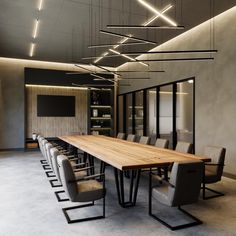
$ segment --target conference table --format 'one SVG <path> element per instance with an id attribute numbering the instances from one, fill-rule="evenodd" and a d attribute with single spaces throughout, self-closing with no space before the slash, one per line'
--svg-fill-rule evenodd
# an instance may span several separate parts
<path id="1" fill-rule="evenodd" d="M 149 169 L 159 167 L 167 166 L 175 162 L 177 162 L 193 160 L 210 161 L 210 158 L 198 156 L 197 155 L 182 153 L 167 149 L 158 148 L 154 146 L 141 144 L 137 143 L 101 135 L 71 135 L 67 136 L 59 136 L 59 139 L 83 151 L 92 160 L 94 157 L 100 160 L 102 164 L 106 163 L 113 167 L 114 167 L 114 173 L 117 192 L 119 204 L 123 207 L 128 207 L 135 206 L 136 202 L 140 177 L 141 171 L 143 169 Z M 128 200 L 125 201 L 124 174 L 128 172 L 129 174 L 129 187 Z"/>

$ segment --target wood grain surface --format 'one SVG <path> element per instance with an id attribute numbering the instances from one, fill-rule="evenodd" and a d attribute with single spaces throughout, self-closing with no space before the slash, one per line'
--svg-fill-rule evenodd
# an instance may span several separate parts
<path id="1" fill-rule="evenodd" d="M 210 161 L 209 158 L 188 154 L 178 152 L 171 150 L 158 148 L 154 146 L 149 145 L 145 145 L 137 143 L 110 137 L 99 135 L 74 135 L 72 136 L 59 136 L 60 139 L 82 150 L 107 163 L 118 169 L 123 170 L 149 168 L 167 165 L 174 162 L 179 162 L 184 161 L 195 160 Z"/>

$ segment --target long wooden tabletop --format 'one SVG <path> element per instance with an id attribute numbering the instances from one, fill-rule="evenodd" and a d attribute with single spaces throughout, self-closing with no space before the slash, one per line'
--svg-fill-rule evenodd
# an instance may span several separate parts
<path id="1" fill-rule="evenodd" d="M 177 162 L 189 160 L 195 160 L 210 161 L 210 159 L 205 157 L 198 156 L 190 154 L 181 153 L 173 150 L 157 148 L 157 147 L 149 145 L 145 145 L 137 143 L 110 137 L 99 135 L 74 135 L 72 136 L 60 136 L 59 138 L 64 141 L 97 158 L 105 162 L 118 169 L 122 170 L 126 170 L 156 167 L 166 165 L 177 161 Z"/>

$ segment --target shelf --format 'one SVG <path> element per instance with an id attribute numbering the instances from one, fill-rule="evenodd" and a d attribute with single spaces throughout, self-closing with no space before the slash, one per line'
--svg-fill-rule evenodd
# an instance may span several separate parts
<path id="1" fill-rule="evenodd" d="M 111 120 L 111 117 L 91 117 L 91 120 Z"/>
<path id="2" fill-rule="evenodd" d="M 134 106 L 135 109 L 143 109 L 143 106 Z M 134 108 L 131 106 L 129 106 L 129 108 Z"/>
<path id="3" fill-rule="evenodd" d="M 111 130 L 111 128 L 107 127 L 99 127 L 101 128 L 97 127 L 92 127 L 91 130 Z"/>
<path id="4" fill-rule="evenodd" d="M 92 105 L 89 107 L 94 108 L 111 108 L 111 106 L 99 105 Z"/>
<path id="5" fill-rule="evenodd" d="M 143 117 L 136 117 L 133 119 L 138 120 L 143 120 Z M 132 118 L 129 118 L 129 120 L 132 120 Z"/>

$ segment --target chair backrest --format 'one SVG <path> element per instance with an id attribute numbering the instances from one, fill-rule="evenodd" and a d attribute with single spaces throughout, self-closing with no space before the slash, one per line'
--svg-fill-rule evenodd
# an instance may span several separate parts
<path id="1" fill-rule="evenodd" d="M 224 147 L 210 146 L 206 146 L 204 150 L 204 156 L 211 158 L 211 162 L 219 165 L 213 166 L 206 166 L 206 168 L 215 173 L 218 178 L 217 179 L 218 181 L 221 180 L 221 177 L 223 173 L 224 164 L 225 160 L 226 149 Z"/>
<path id="2" fill-rule="evenodd" d="M 132 134 L 128 134 L 127 139 L 125 140 L 129 141 L 134 142 L 136 137 L 136 136 Z"/>
<path id="3" fill-rule="evenodd" d="M 191 143 L 179 141 L 178 140 L 175 150 L 176 151 L 184 153 L 192 153 L 193 145 Z"/>
<path id="4" fill-rule="evenodd" d="M 150 140 L 150 137 L 146 136 L 141 136 L 139 142 L 139 143 L 144 144 L 149 144 Z"/>
<path id="5" fill-rule="evenodd" d="M 61 180 L 59 170 L 57 159 L 58 155 L 59 157 L 59 152 L 57 148 L 54 147 L 50 149 L 50 151 L 52 162 L 53 169 L 56 176 L 59 182 L 61 182 Z"/>
<path id="6" fill-rule="evenodd" d="M 166 148 L 167 149 L 169 145 L 169 140 L 165 139 L 163 139 L 157 138 L 155 144 L 156 147 L 162 148 Z"/>
<path id="7" fill-rule="evenodd" d="M 59 170 L 61 181 L 62 184 L 65 191 L 69 198 L 72 202 L 74 201 L 76 197 L 78 192 L 77 188 L 77 184 L 74 172 L 70 162 L 66 156 L 64 155 L 59 155 L 57 158 L 57 159 Z"/>
<path id="8" fill-rule="evenodd" d="M 119 139 L 123 139 L 124 141 L 125 137 L 125 133 L 120 133 L 120 131 L 117 135 L 118 140 Z"/>
<path id="9" fill-rule="evenodd" d="M 168 198 L 171 205 L 172 206 L 177 206 L 189 204 L 196 202 L 198 199 L 201 187 L 202 180 L 204 171 L 204 162 L 200 161 L 185 161 L 187 162 L 174 163 L 170 176 L 170 180 L 169 183 L 175 187 L 168 187 Z"/>
<path id="10" fill-rule="evenodd" d="M 53 148 L 53 145 L 49 142 L 48 141 L 45 145 L 46 152 L 47 158 L 51 167 L 53 170 L 54 171 L 52 163 L 52 157 L 50 151 L 51 148 Z"/>
<path id="11" fill-rule="evenodd" d="M 48 161 L 47 155 L 46 152 L 46 146 L 45 148 L 46 143 L 47 143 L 49 142 L 45 139 L 43 139 L 41 143 L 42 145 L 43 154 L 45 159 Z"/>

